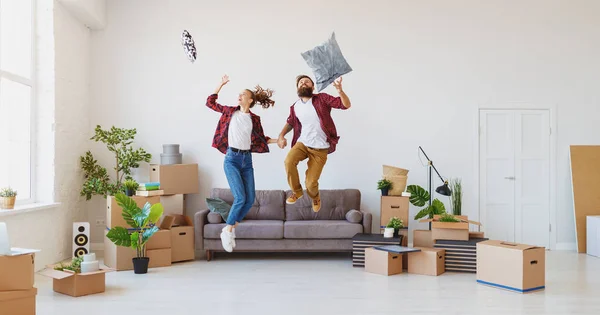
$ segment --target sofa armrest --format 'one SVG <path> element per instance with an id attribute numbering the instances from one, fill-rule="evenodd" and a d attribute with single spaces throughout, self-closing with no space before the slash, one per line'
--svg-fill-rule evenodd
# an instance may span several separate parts
<path id="1" fill-rule="evenodd" d="M 358 210 L 362 213 L 363 217 L 362 221 L 363 229 L 363 233 L 368 234 L 370 234 L 372 230 L 372 214 L 364 211 L 362 210 Z"/>
<path id="2" fill-rule="evenodd" d="M 196 249 L 198 250 L 202 250 L 203 248 L 203 235 L 204 227 L 208 222 L 207 218 L 209 211 L 208 209 L 204 209 L 195 213 L 194 218 L 194 227 L 195 239 Z"/>

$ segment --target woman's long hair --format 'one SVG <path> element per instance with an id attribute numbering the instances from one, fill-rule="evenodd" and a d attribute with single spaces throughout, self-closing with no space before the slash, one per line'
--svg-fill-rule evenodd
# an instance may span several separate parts
<path id="1" fill-rule="evenodd" d="M 257 103 L 261 105 L 264 109 L 274 106 L 275 102 L 275 101 L 271 99 L 272 95 L 273 95 L 273 91 L 269 89 L 264 89 L 259 85 L 257 85 L 254 90 L 246 89 L 251 93 L 253 101 L 250 105 L 250 109 L 251 108 Z"/>

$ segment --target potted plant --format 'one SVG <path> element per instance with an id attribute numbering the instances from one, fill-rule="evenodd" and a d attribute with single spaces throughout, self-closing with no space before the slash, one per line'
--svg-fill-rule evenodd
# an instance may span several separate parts
<path id="1" fill-rule="evenodd" d="M 15 201 L 16 201 L 17 191 L 13 190 L 11 187 L 5 187 L 0 190 L 0 208 L 5 209 L 14 209 Z"/>
<path id="2" fill-rule="evenodd" d="M 135 180 L 131 179 L 127 179 L 124 183 L 125 193 L 128 196 L 133 196 L 138 188 L 139 186 L 139 185 Z"/>
<path id="3" fill-rule="evenodd" d="M 409 198 L 410 203 L 415 206 L 419 207 L 423 207 L 429 202 L 430 198 L 430 194 L 425 189 L 418 185 L 408 185 L 407 190 L 411 195 Z M 436 215 L 441 215 L 446 213 L 445 205 L 437 198 L 433 200 L 431 205 L 428 205 L 417 213 L 414 218 L 416 220 L 426 217 L 426 216 L 431 219 Z M 431 224 L 429 228 L 431 229 Z"/>
<path id="4" fill-rule="evenodd" d="M 380 190 L 381 190 L 382 196 L 387 196 L 388 194 L 389 189 L 391 189 L 393 183 L 385 178 L 382 179 L 377 182 L 378 186 L 377 189 Z"/>
<path id="5" fill-rule="evenodd" d="M 440 215 L 439 222 L 462 222 L 454 216 L 454 215 L 446 213 Z"/>
<path id="6" fill-rule="evenodd" d="M 450 197 L 452 208 L 452 213 L 455 215 L 461 215 L 462 195 L 462 184 L 460 179 L 451 179 L 449 184 L 452 192 Z"/>
<path id="7" fill-rule="evenodd" d="M 150 162 L 152 156 L 142 148 L 135 149 L 131 146 L 136 134 L 136 129 L 125 129 L 113 127 L 109 130 L 103 130 L 98 124 L 95 129 L 95 135 L 90 139 L 106 144 L 108 150 L 114 154 L 115 167 L 113 168 L 115 177 L 112 183 L 106 168 L 100 166 L 90 151 L 87 151 L 85 155 L 80 157 L 80 164 L 84 174 L 85 181 L 80 192 L 80 196 L 85 196 L 86 200 L 90 200 L 93 195 L 101 195 L 105 198 L 109 195 L 115 195 L 116 193 L 124 191 L 123 186 L 123 180 L 132 179 L 131 174 L 131 169 L 139 167 L 141 162 Z"/>
<path id="8" fill-rule="evenodd" d="M 404 227 L 403 222 L 402 220 L 396 217 L 392 217 L 388 223 L 386 227 L 386 228 L 390 228 L 394 230 L 394 237 L 398 237 L 399 235 L 399 230 Z"/>
<path id="9" fill-rule="evenodd" d="M 132 228 L 131 231 L 124 227 L 114 227 L 110 229 L 107 234 L 108 239 L 118 246 L 129 247 L 136 250 L 136 256 L 133 260 L 134 274 L 146 274 L 148 269 L 149 259 L 146 255 L 146 243 L 159 229 L 156 224 L 164 212 L 163 206 L 159 203 L 151 205 L 147 201 L 143 208 L 139 208 L 134 200 L 122 193 L 118 193 L 115 197 L 118 204 L 123 210 L 122 215 L 128 225 Z"/>

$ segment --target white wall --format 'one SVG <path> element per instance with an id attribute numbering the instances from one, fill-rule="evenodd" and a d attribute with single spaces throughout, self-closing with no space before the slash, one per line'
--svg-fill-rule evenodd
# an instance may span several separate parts
<path id="1" fill-rule="evenodd" d="M 212 187 L 228 187 L 222 168 L 223 155 L 210 146 L 219 115 L 204 106 L 206 97 L 212 92 L 223 73 L 230 74 L 231 82 L 222 90 L 220 102 L 234 104 L 241 89 L 260 84 L 275 90 L 276 107 L 268 110 L 254 109 L 261 116 L 266 135 L 277 136 L 295 99 L 294 78 L 298 73 L 312 73 L 299 54 L 326 40 L 334 29 L 341 49 L 355 71 L 344 77 L 344 88 L 354 104 L 349 111 L 332 113 L 341 137 L 337 152 L 330 156 L 320 182 L 322 189 L 359 188 L 363 195 L 363 207 L 374 214 L 374 223 L 379 221 L 379 193 L 375 188 L 385 163 L 410 169 L 409 183 L 426 185 L 426 170 L 418 161 L 417 146 L 422 145 L 445 177 L 462 177 L 465 188 L 465 212 L 477 220 L 476 111 L 481 106 L 519 102 L 557 108 L 558 121 L 557 166 L 558 242 L 564 245 L 575 241 L 567 149 L 569 144 L 598 143 L 600 128 L 594 123 L 600 100 L 597 84 L 600 74 L 600 42 L 592 40 L 600 37 L 600 1 L 484 1 L 472 0 L 438 1 L 370 1 L 367 10 L 363 1 L 316 1 L 291 2 L 274 0 L 238 1 L 183 1 L 115 0 L 107 2 L 107 28 L 92 34 L 92 56 L 90 125 L 138 128 L 137 143 L 154 154 L 153 162 L 159 162 L 162 143 L 181 143 L 185 163 L 199 163 L 201 193 L 188 199 L 188 216 L 205 206 L 204 199 Z M 287 189 L 283 161 L 288 151 L 272 146 L 272 154 L 254 155 L 257 189 Z M 180 43 L 180 34 L 186 28 L 195 38 L 199 60 L 192 65 L 186 58 Z M 103 207 L 95 206 L 90 212 L 102 217 Z M 113 157 L 103 153 L 102 162 L 109 163 Z M 336 94 L 332 86 L 324 92 Z M 92 147 L 98 152 L 107 152 L 100 147 Z M 411 230 L 420 225 L 411 221 Z"/>
<path id="2" fill-rule="evenodd" d="M 36 171 L 37 179 L 36 183 L 39 201 L 44 203 L 55 202 L 61 203 L 58 207 L 32 212 L 13 215 L 0 218 L 8 224 L 10 238 L 13 246 L 40 249 L 41 251 L 36 257 L 36 269 L 41 269 L 45 266 L 71 257 L 72 245 L 72 222 L 87 220 L 86 206 L 79 194 L 83 178 L 79 166 L 79 157 L 89 146 L 89 102 L 90 30 L 76 19 L 57 1 L 38 1 L 37 26 L 37 64 L 38 68 L 37 87 L 38 91 L 37 126 Z"/>

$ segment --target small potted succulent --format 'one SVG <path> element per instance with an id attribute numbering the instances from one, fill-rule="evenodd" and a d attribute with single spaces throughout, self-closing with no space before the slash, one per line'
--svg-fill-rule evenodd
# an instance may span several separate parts
<path id="1" fill-rule="evenodd" d="M 127 179 L 124 183 L 123 185 L 124 185 L 125 194 L 130 197 L 134 195 L 139 186 L 139 185 L 135 180 L 131 179 Z"/>
<path id="2" fill-rule="evenodd" d="M 377 189 L 380 190 L 381 190 L 382 196 L 387 196 L 388 194 L 389 189 L 392 187 L 392 182 L 388 180 L 385 178 L 382 179 L 377 182 L 378 186 Z"/>
<path id="3" fill-rule="evenodd" d="M 10 187 L 5 187 L 0 190 L 0 208 L 3 209 L 14 209 L 15 201 L 16 201 L 17 191 L 14 190 Z"/>
<path id="4" fill-rule="evenodd" d="M 393 235 L 394 237 L 398 237 L 399 235 L 399 230 L 404 227 L 403 222 L 402 220 L 396 217 L 392 217 L 388 223 L 386 227 L 386 229 L 392 229 L 394 230 Z"/>

